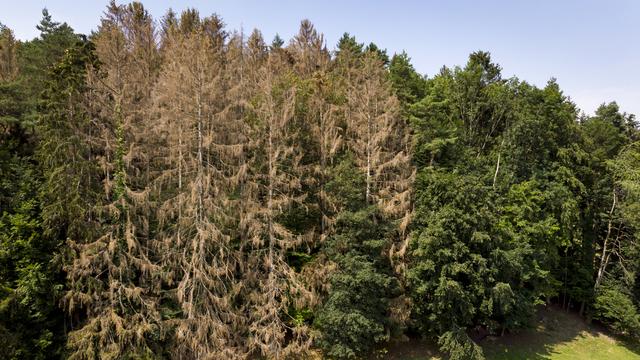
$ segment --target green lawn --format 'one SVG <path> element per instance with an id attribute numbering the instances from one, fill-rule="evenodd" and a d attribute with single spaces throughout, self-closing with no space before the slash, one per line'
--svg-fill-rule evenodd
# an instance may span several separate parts
<path id="1" fill-rule="evenodd" d="M 640 347 L 631 346 L 610 336 L 602 329 L 596 326 L 587 324 L 577 316 L 555 309 L 548 309 L 539 312 L 535 329 L 526 330 L 516 334 L 510 334 L 500 338 L 494 337 L 488 337 L 480 342 L 486 356 L 487 360 L 521 360 L 525 359 L 540 360 L 588 360 L 592 359 L 617 360 L 625 360 L 640 359 Z M 435 350 L 436 346 L 428 341 L 412 341 L 405 343 L 401 343 L 391 346 L 386 359 L 393 360 L 431 360 L 442 359 Z"/>

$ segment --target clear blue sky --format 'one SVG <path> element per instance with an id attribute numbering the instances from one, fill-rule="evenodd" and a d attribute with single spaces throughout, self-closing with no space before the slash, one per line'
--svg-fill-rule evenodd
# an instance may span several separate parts
<path id="1" fill-rule="evenodd" d="M 177 11 L 194 6 L 204 15 L 215 13 L 221 15 L 229 29 L 238 29 L 242 26 L 246 32 L 258 27 L 269 41 L 276 32 L 288 40 L 297 30 L 300 19 L 309 18 L 325 36 L 329 48 L 333 48 L 339 37 L 347 30 L 362 42 L 373 41 L 392 54 L 406 49 L 419 73 L 432 75 L 443 65 L 463 65 L 469 53 L 476 50 L 490 50 L 494 60 L 502 65 L 505 76 L 516 76 L 542 87 L 550 77 L 555 77 L 565 92 L 587 113 L 591 113 L 602 102 L 616 100 L 624 111 L 640 115 L 640 0 L 483 0 L 416 1 L 404 0 L 387 1 L 343 0 L 304 1 L 226 0 L 192 0 L 168 1 L 148 0 L 142 2 L 157 19 L 170 7 Z M 41 17 L 40 10 L 46 6 L 57 21 L 65 21 L 79 32 L 88 33 L 96 27 L 108 1 L 36 0 L 0 0 L 0 21 L 14 30 L 19 39 L 29 39 L 37 36 L 36 24 Z"/>

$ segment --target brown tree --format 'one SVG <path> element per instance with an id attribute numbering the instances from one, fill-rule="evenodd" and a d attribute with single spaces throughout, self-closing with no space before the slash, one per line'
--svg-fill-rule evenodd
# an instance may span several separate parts
<path id="1" fill-rule="evenodd" d="M 228 101 L 226 93 L 230 85 L 225 66 L 224 33 L 220 19 L 215 16 L 201 19 L 195 10 L 187 10 L 182 15 L 178 23 L 169 30 L 164 40 L 165 62 L 156 91 L 156 108 L 159 118 L 156 128 L 157 134 L 167 142 L 160 155 L 164 162 L 161 174 L 156 184 L 158 193 L 162 194 L 158 214 L 160 230 L 158 239 L 164 268 L 170 271 L 167 287 L 175 289 L 175 300 L 179 305 L 182 314 L 166 323 L 172 330 L 176 347 L 170 348 L 175 358 L 204 359 L 234 358 L 243 356 L 243 316 L 234 306 L 240 287 L 236 277 L 236 268 L 240 266 L 238 250 L 232 243 L 236 237 L 237 217 L 235 195 L 243 170 L 241 166 L 242 146 L 237 143 L 237 120 L 233 120 L 234 104 Z"/>
<path id="2" fill-rule="evenodd" d="M 307 174 L 305 180 L 314 196 L 316 204 L 309 204 L 317 207 L 320 215 L 316 238 L 322 242 L 331 232 L 335 208 L 327 195 L 326 186 L 330 176 L 330 168 L 336 155 L 341 148 L 342 142 L 341 129 L 338 125 L 338 106 L 334 103 L 336 82 L 330 72 L 331 59 L 325 45 L 323 36 L 317 32 L 309 20 L 303 20 L 298 33 L 293 39 L 288 49 L 292 53 L 295 60 L 295 69 L 301 79 L 301 91 L 305 94 L 298 97 L 304 100 L 304 113 L 299 116 L 300 128 L 308 133 L 310 144 L 305 145 Z"/>
<path id="3" fill-rule="evenodd" d="M 112 1 L 93 39 L 100 64 L 99 68 L 90 69 L 88 83 L 91 89 L 88 107 L 95 113 L 93 122 L 98 130 L 90 137 L 103 171 L 104 196 L 102 201 L 96 204 L 100 224 L 98 234 L 93 238 L 69 240 L 74 255 L 67 268 L 70 289 L 65 297 L 65 304 L 71 313 L 83 313 L 87 320 L 69 334 L 68 345 L 73 359 L 120 358 L 126 354 L 150 354 L 153 347 L 152 335 L 159 332 L 160 318 L 157 305 L 157 278 L 162 271 L 152 259 L 148 244 L 148 217 L 149 212 L 148 189 L 143 165 L 147 155 L 145 146 L 140 141 L 147 115 L 139 110 L 148 107 L 148 95 L 153 84 L 155 52 L 153 20 L 140 3 L 120 7 Z M 150 65 L 146 70 L 140 71 L 140 62 Z"/>
<path id="4" fill-rule="evenodd" d="M 407 245 L 405 232 L 410 220 L 411 208 L 411 187 L 415 174 L 409 155 L 410 138 L 409 130 L 405 120 L 401 118 L 400 105 L 392 90 L 387 71 L 377 52 L 366 51 L 360 59 L 358 71 L 354 73 L 349 85 L 347 105 L 350 109 L 350 114 L 347 118 L 347 132 L 346 139 L 347 147 L 354 153 L 357 165 L 365 173 L 365 198 L 367 203 L 378 205 L 385 215 L 396 221 L 398 226 L 398 237 L 390 249 L 391 259 L 403 256 Z M 402 270 L 403 264 L 400 262 L 395 264 L 398 271 Z"/>
<path id="5" fill-rule="evenodd" d="M 300 146 L 294 142 L 297 138 L 293 118 L 295 108 L 296 88 L 283 53 L 271 52 L 258 69 L 252 70 L 258 82 L 258 90 L 255 97 L 249 102 L 250 106 L 246 119 L 251 124 L 250 143 L 246 145 L 250 154 L 248 173 L 243 195 L 243 213 L 241 228 L 250 242 L 246 253 L 247 261 L 244 279 L 245 297 L 250 318 L 249 335 L 247 341 L 250 352 L 258 351 L 267 358 L 283 358 L 291 354 L 301 355 L 310 345 L 307 328 L 294 322 L 289 312 L 290 308 L 299 308 L 308 298 L 308 293 L 301 282 L 299 276 L 285 260 L 286 252 L 296 248 L 302 241 L 302 236 L 295 234 L 281 223 L 281 217 L 295 204 L 300 204 L 305 198 L 300 192 L 300 161 L 302 156 Z M 291 340 L 287 343 L 287 334 L 291 334 Z"/>
<path id="6" fill-rule="evenodd" d="M 0 81 L 10 81 L 16 77 L 18 70 L 16 57 L 16 53 L 18 44 L 13 34 L 12 30 L 0 23 Z"/>

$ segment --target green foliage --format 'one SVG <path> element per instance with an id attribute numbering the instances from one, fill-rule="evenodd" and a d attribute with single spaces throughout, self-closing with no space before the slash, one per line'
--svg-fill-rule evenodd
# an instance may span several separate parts
<path id="1" fill-rule="evenodd" d="M 410 58 L 406 52 L 393 55 L 389 65 L 390 79 L 397 96 L 401 103 L 406 106 L 413 104 L 425 96 L 426 86 L 426 82 L 424 78 L 418 74 L 410 62 Z"/>
<path id="2" fill-rule="evenodd" d="M 527 327 L 536 305 L 560 296 L 565 305 L 572 300 L 586 303 L 592 299 L 593 263 L 592 253 L 593 237 L 585 239 L 583 225 L 589 222 L 588 214 L 581 213 L 587 194 L 589 157 L 576 122 L 576 107 L 564 96 L 553 79 L 542 90 L 516 79 L 502 79 L 499 66 L 493 63 L 487 52 L 472 53 L 465 67 L 443 68 L 437 76 L 427 81 L 425 96 L 409 107 L 414 133 L 414 158 L 419 170 L 415 186 L 415 210 L 407 277 L 414 305 L 413 312 L 414 326 L 426 335 L 440 336 L 451 331 L 451 323 L 463 331 L 480 326 L 493 333 Z M 459 339 L 449 332 L 447 339 Z M 597 139 L 591 143 L 601 145 Z"/>
<path id="3" fill-rule="evenodd" d="M 387 53 L 386 49 L 381 49 L 374 43 L 372 42 L 364 48 L 364 52 L 369 52 L 373 53 L 379 57 L 379 58 L 385 66 L 389 64 L 389 57 Z"/>
<path id="4" fill-rule="evenodd" d="M 19 177 L 15 178 L 18 187 L 13 195 L 14 206 L 10 209 L 5 209 L 0 219 L 0 285 L 4 290 L 0 295 L 0 329 L 12 333 L 15 342 L 8 352 L 7 358 L 23 359 L 43 359 L 58 355 L 61 332 L 61 319 L 56 304 L 61 287 L 58 282 L 55 263 L 51 263 L 56 244 L 43 238 L 40 220 L 40 212 L 35 191 L 39 184 L 32 169 L 23 165 Z"/>
<path id="5" fill-rule="evenodd" d="M 66 51 L 78 38 L 66 24 L 54 23 L 45 9 L 42 22 L 38 27 L 42 35 L 35 40 L 20 44 L 17 61 L 19 69 L 16 79 L 0 82 L 0 125 L 5 129 L 0 136 L 0 171 L 3 175 L 0 181 L 0 249 L 0 284 L 3 290 L 0 296 L 0 332 L 11 333 L 3 350 L 6 358 L 17 359 L 47 359 L 59 357 L 64 341 L 63 316 L 58 307 L 62 286 L 59 265 L 55 257 L 61 239 L 56 234 L 44 230 L 52 227 L 43 225 L 42 207 L 49 204 L 40 196 L 47 190 L 47 185 L 56 186 L 52 191 L 62 194 L 66 193 L 70 183 L 58 177 L 58 182 L 43 182 L 42 176 L 45 160 L 37 155 L 40 145 L 51 138 L 40 130 L 41 113 L 53 116 L 52 108 L 46 106 L 42 93 L 49 83 L 53 66 L 62 58 Z M 66 89 L 57 88 L 55 96 L 64 96 Z M 57 149 L 64 145 L 57 143 L 49 149 Z M 61 161 L 73 166 L 66 156 Z M 57 151 L 49 156 L 61 156 Z"/>
<path id="6" fill-rule="evenodd" d="M 389 298 L 394 295 L 393 290 L 397 287 L 393 278 L 380 272 L 368 257 L 352 253 L 348 253 L 338 259 L 339 272 L 332 276 L 331 281 L 332 288 L 326 301 L 315 320 L 315 324 L 322 333 L 318 345 L 323 349 L 329 358 L 343 359 L 360 357 L 370 351 L 377 345 L 389 340 L 387 310 Z"/>
<path id="7" fill-rule="evenodd" d="M 444 333 L 439 337 L 438 342 L 441 350 L 449 354 L 449 360 L 484 360 L 483 352 L 481 347 L 471 340 L 462 328 L 456 327 L 455 324 L 453 329 Z"/>
<path id="8" fill-rule="evenodd" d="M 26 95 L 20 82 L 13 81 L 9 82 L 0 82 L 0 126 L 4 129 L 0 135 L 0 169 L 2 173 L 0 180 L 0 211 L 7 211 L 19 205 L 20 199 L 15 196 L 22 184 L 21 180 L 27 177 L 25 165 L 29 165 L 28 158 L 32 151 L 32 127 L 24 119 L 27 107 L 24 100 Z"/>
<path id="9" fill-rule="evenodd" d="M 609 326 L 615 332 L 624 335 L 635 337 L 640 337 L 640 315 L 634 303 L 631 298 L 619 289 L 612 288 L 610 289 L 604 289 L 599 292 L 595 298 L 594 307 L 594 318 Z"/>
<path id="10" fill-rule="evenodd" d="M 278 49 L 282 47 L 284 43 L 284 40 L 276 33 L 273 40 L 271 44 L 271 48 L 274 49 Z"/>
<path id="11" fill-rule="evenodd" d="M 339 40 L 337 45 L 338 53 L 343 52 L 349 52 L 353 54 L 360 54 L 363 50 L 363 44 L 358 43 L 355 38 L 348 33 L 344 33 L 342 37 Z"/>
<path id="12" fill-rule="evenodd" d="M 508 229 L 518 220 L 506 218 L 499 220 L 496 213 L 495 199 L 487 187 L 482 185 L 473 177 L 456 175 L 428 169 L 418 176 L 416 200 L 418 207 L 416 215 L 417 229 L 411 243 L 411 256 L 408 278 L 414 301 L 414 310 L 418 327 L 425 333 L 441 334 L 449 329 L 452 323 L 462 327 L 482 325 L 494 330 L 501 327 L 514 328 L 525 326 L 536 302 L 546 285 L 546 272 L 538 266 L 536 256 L 531 244 L 514 237 L 515 233 Z M 418 219 L 426 219 L 424 223 Z"/>
<path id="13" fill-rule="evenodd" d="M 346 156 L 334 169 L 335 176 L 327 187 L 332 195 L 341 200 L 344 210 L 337 216 L 335 233 L 327 242 L 324 251 L 329 259 L 337 264 L 337 270 L 331 277 L 331 289 L 322 307 L 318 312 L 313 324 L 322 332 L 318 344 L 329 358 L 345 359 L 361 357 L 389 339 L 391 329 L 394 325 L 389 316 L 389 301 L 400 294 L 399 282 L 391 274 L 388 261 L 381 255 L 386 244 L 387 226 L 375 206 L 367 206 L 364 200 L 364 175 L 357 170 L 350 156 Z"/>
<path id="14" fill-rule="evenodd" d="M 451 103 L 452 79 L 448 71 L 444 71 L 437 77 L 428 81 L 427 85 L 426 96 L 411 106 L 411 120 L 414 131 L 414 142 L 413 157 L 415 162 L 420 166 L 433 166 L 439 163 L 447 163 L 455 156 L 458 149 L 456 145 L 458 138 L 457 132 L 458 124 L 456 124 L 455 118 L 450 112 Z"/>
<path id="15" fill-rule="evenodd" d="M 635 234 L 637 240 L 640 235 L 640 142 L 634 142 L 623 149 L 615 159 L 609 163 L 609 169 L 613 172 L 615 183 L 620 190 L 622 197 L 621 212 L 621 216 L 624 222 Z"/>
<path id="16" fill-rule="evenodd" d="M 366 358 L 406 326 L 436 340 L 451 359 L 483 359 L 482 351 L 467 334 L 478 328 L 496 334 L 527 327 L 538 305 L 551 302 L 589 314 L 619 334 L 640 337 L 640 146 L 635 116 L 622 112 L 615 102 L 600 105 L 593 116 L 582 116 L 554 79 L 540 88 L 514 78 L 505 79 L 488 52 L 473 52 L 464 66 L 444 67 L 431 79 L 419 75 L 405 52 L 390 57 L 373 43 L 364 45 L 345 32 L 332 57 L 311 25 L 305 21 L 306 36 L 295 50 L 276 34 L 270 47 L 253 37 L 263 55 L 241 48 L 237 58 L 221 59 L 220 83 L 226 95 L 205 101 L 210 109 L 238 95 L 238 101 L 209 116 L 205 131 L 206 162 L 215 163 L 233 185 L 223 206 L 243 208 L 241 216 L 224 220 L 223 236 L 235 262 L 215 277 L 243 278 L 245 269 L 256 264 L 242 261 L 262 239 L 246 224 L 263 221 L 265 213 L 240 203 L 247 190 L 260 203 L 270 190 L 271 166 L 258 140 L 217 133 L 218 116 L 233 119 L 234 126 L 260 129 L 273 126 L 249 109 L 262 106 L 274 114 L 291 99 L 291 107 L 281 115 L 293 119 L 280 129 L 288 136 L 274 156 L 288 159 L 273 169 L 290 177 L 277 191 L 290 191 L 295 201 L 275 204 L 277 231 L 296 243 L 282 253 L 289 276 L 330 283 L 314 288 L 308 305 L 283 290 L 269 299 L 287 304 L 268 316 L 287 315 L 286 325 L 295 328 L 281 339 L 298 337 L 297 329 L 313 326 L 319 332 L 315 344 L 330 358 Z M 139 53 L 122 51 L 128 62 L 149 73 L 122 87 L 124 94 L 111 88 L 103 99 L 87 86 L 90 68 L 98 88 L 110 74 L 104 74 L 93 44 L 64 23 L 55 22 L 45 8 L 38 27 L 41 36 L 31 41 L 17 42 L 9 29 L 0 24 L 0 358 L 39 359 L 62 357 L 64 343 L 88 348 L 80 356 L 99 355 L 98 334 L 114 335 L 117 329 L 84 319 L 93 310 L 78 302 L 67 323 L 85 325 L 89 334 L 86 339 L 65 329 L 65 314 L 60 313 L 60 295 L 71 286 L 88 288 L 118 316 L 129 319 L 148 294 L 163 294 L 157 304 L 149 303 L 158 319 L 139 335 L 124 336 L 159 348 L 128 344 L 115 350 L 105 347 L 106 356 L 130 350 L 130 358 L 157 358 L 166 352 L 161 326 L 177 332 L 176 320 L 184 320 L 187 302 L 177 303 L 174 284 L 200 276 L 197 266 L 183 274 L 145 274 L 158 270 L 141 264 L 131 251 L 138 251 L 146 264 L 158 264 L 174 254 L 153 253 L 153 245 L 170 241 L 160 235 L 165 229 L 180 228 L 192 214 L 167 207 L 165 220 L 155 214 L 158 199 L 176 196 L 176 186 L 167 186 L 164 172 L 176 164 L 180 178 L 194 175 L 183 169 L 186 148 L 181 135 L 169 157 L 161 158 L 150 149 L 138 149 L 135 137 L 158 136 L 148 144 L 163 146 L 168 134 L 147 129 L 146 119 L 174 121 L 173 99 L 158 100 L 164 116 L 135 107 L 154 103 L 154 77 L 165 51 L 174 26 L 191 35 L 199 28 L 219 36 L 221 56 L 232 47 L 216 21 L 202 23 L 196 10 L 187 10 L 180 21 L 170 12 L 163 23 L 163 44 L 150 50 L 149 64 L 136 63 Z M 364 194 L 369 181 L 377 181 L 400 156 L 364 172 L 351 147 L 354 135 L 348 125 L 353 116 L 354 78 L 363 77 L 361 60 L 371 54 L 382 62 L 380 78 L 388 79 L 400 105 L 398 127 L 411 124 L 413 141 L 410 147 L 392 136 L 372 146 L 378 150 L 401 143 L 419 170 L 412 188 L 413 219 L 401 227 Z M 102 226 L 118 226 L 116 261 L 125 270 L 95 270 L 82 256 L 75 259 L 82 268 L 75 285 L 65 282 L 62 263 L 73 250 L 64 245 L 67 241 L 96 246 L 90 255 L 99 260 L 106 246 L 94 243 Z M 113 2 L 106 22 L 135 21 L 152 24 L 140 2 L 122 7 Z M 106 304 L 119 297 L 109 293 L 103 278 L 108 276 L 114 288 L 129 280 L 132 304 Z M 212 301 L 245 311 L 241 300 L 247 284 L 229 286 L 229 300 L 212 295 Z M 395 303 L 411 299 L 410 319 L 399 320 Z M 104 114 L 95 114 L 100 101 L 120 104 L 108 107 L 113 123 L 106 124 Z M 129 32 L 116 32 L 114 43 L 148 30 L 132 26 Z M 277 79 L 261 79 L 274 75 L 258 64 L 278 59 Z M 103 212 L 105 186 L 118 211 Z M 127 228 L 125 217 L 143 214 L 146 220 Z M 135 109 L 124 109 L 116 97 L 130 97 Z M 146 248 L 127 242 L 127 235 L 141 238 Z M 158 176 L 159 190 L 152 194 L 149 178 Z M 410 233 L 408 247 L 398 241 L 406 228 Z M 246 181 L 256 174 L 270 175 L 252 185 Z M 146 206 L 134 209 L 134 198 L 144 198 Z M 196 190 L 186 189 L 177 202 L 194 195 Z M 232 162 L 212 154 L 234 153 Z M 214 217 L 226 217 L 225 210 L 216 208 Z M 234 321 L 220 315 L 223 327 Z M 203 264 L 216 256 L 206 251 Z M 184 259 L 173 259 L 182 267 L 190 262 Z M 127 8 L 133 17 L 119 19 Z M 260 283 L 248 275 L 246 283 Z"/>
<path id="17" fill-rule="evenodd" d="M 37 217 L 38 213 L 33 200 L 24 201 L 13 213 L 5 212 L 0 219 L 0 263 L 3 269 L 0 277 L 4 290 L 0 297 L 0 327 L 5 331 L 11 332 L 16 340 L 9 358 L 30 358 L 43 359 L 55 354 L 56 349 L 53 345 L 54 335 L 53 331 L 60 331 L 55 327 L 59 317 L 54 315 L 56 309 L 55 300 L 60 287 L 53 283 L 54 273 L 47 261 L 53 249 L 49 248 L 40 236 L 40 225 Z"/>

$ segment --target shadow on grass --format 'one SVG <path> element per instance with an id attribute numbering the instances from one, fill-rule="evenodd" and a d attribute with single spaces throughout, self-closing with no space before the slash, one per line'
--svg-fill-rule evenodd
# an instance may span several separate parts
<path id="1" fill-rule="evenodd" d="M 640 357 L 640 342 L 638 342 L 638 340 L 626 338 L 617 338 L 618 342 L 627 349 Z"/>
<path id="2" fill-rule="evenodd" d="M 489 337 L 480 342 L 484 350 L 487 360 L 502 360 L 521 359 L 542 360 L 553 359 L 557 357 L 564 358 L 579 359 L 614 358 L 622 360 L 627 359 L 640 359 L 640 349 L 637 345 L 613 338 L 603 327 L 588 324 L 576 314 L 564 311 L 555 307 L 549 307 L 538 311 L 534 329 L 524 330 L 515 334 L 509 334 L 499 338 Z"/>
<path id="3" fill-rule="evenodd" d="M 488 336 L 479 342 L 483 349 L 487 360 L 515 360 L 584 359 L 614 359 L 619 360 L 640 359 L 640 344 L 615 338 L 610 335 L 602 328 L 596 325 L 589 325 L 576 314 L 567 312 L 554 307 L 542 309 L 537 313 L 534 328 L 498 337 Z M 447 359 L 437 351 L 437 346 L 434 342 L 425 340 L 412 340 L 408 342 L 391 344 L 386 359 L 391 360 L 418 360 Z"/>
<path id="4" fill-rule="evenodd" d="M 390 344 L 388 353 L 382 358 L 386 360 L 426 360 L 447 359 L 438 350 L 437 344 L 430 340 L 414 339 L 408 340 L 410 341 L 397 342 Z"/>

